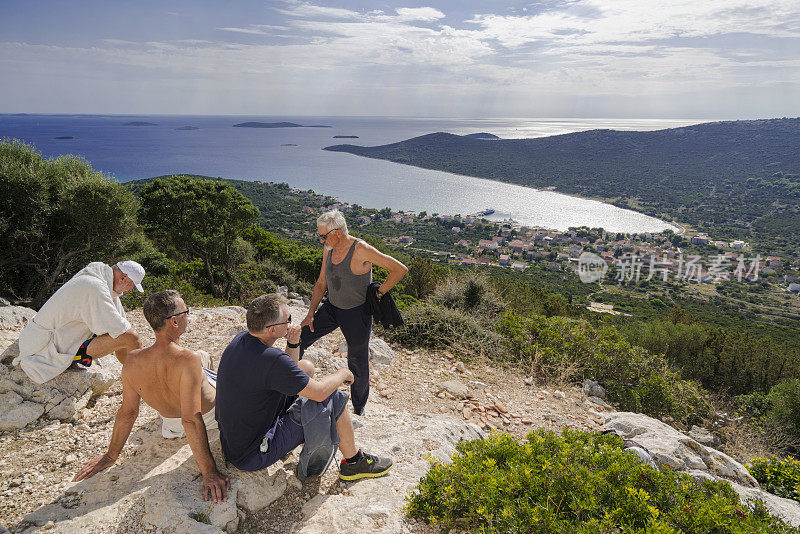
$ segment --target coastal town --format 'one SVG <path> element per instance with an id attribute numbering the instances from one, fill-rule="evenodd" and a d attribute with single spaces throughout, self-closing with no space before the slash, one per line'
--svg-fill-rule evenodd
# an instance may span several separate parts
<path id="1" fill-rule="evenodd" d="M 800 259 L 792 260 L 779 256 L 758 254 L 749 243 L 739 240 L 720 240 L 701 232 L 677 232 L 668 229 L 661 232 L 625 233 L 610 232 L 600 228 L 571 228 L 564 231 L 534 226 L 526 226 L 510 220 L 494 221 L 485 218 L 485 211 L 471 215 L 448 215 L 420 213 L 408 211 L 368 210 L 343 202 L 333 202 L 314 208 L 307 206 L 302 209 L 308 214 L 334 209 L 342 210 L 365 232 L 365 226 L 390 223 L 404 234 L 387 239 L 412 253 L 427 254 L 438 261 L 463 266 L 492 266 L 521 272 L 534 266 L 552 271 L 578 271 L 583 257 L 599 258 L 608 266 L 610 279 L 622 282 L 637 282 L 642 280 L 683 281 L 698 283 L 714 283 L 733 279 L 750 282 L 765 280 L 777 284 L 787 291 L 800 294 Z M 430 236 L 436 229 L 438 248 L 432 247 Z M 331 198 L 318 195 L 316 199 L 322 201 Z M 297 191 L 301 195 L 308 196 L 309 192 Z"/>

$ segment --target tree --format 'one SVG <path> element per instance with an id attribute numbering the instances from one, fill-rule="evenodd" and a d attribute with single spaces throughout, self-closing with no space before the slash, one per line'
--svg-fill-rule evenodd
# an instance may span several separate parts
<path id="1" fill-rule="evenodd" d="M 446 274 L 446 269 L 441 266 L 434 264 L 430 259 L 414 256 L 409 263 L 409 270 L 403 281 L 404 285 L 404 292 L 420 300 L 424 299 L 433 292 L 437 284 Z"/>
<path id="2" fill-rule="evenodd" d="M 149 236 L 160 246 L 170 249 L 175 255 L 187 260 L 201 259 L 211 293 L 218 298 L 230 298 L 236 266 L 245 261 L 251 253 L 250 247 L 241 236 L 258 219 L 259 211 L 248 199 L 230 185 L 222 181 L 179 176 L 171 176 L 150 182 L 140 193 L 141 204 L 140 219 L 145 226 Z"/>
<path id="3" fill-rule="evenodd" d="M 137 201 L 134 195 L 120 184 L 93 170 L 86 160 L 73 156 L 45 159 L 31 146 L 18 141 L 6 140 L 0 143 L 0 292 L 18 300 L 30 300 L 33 307 L 38 308 L 53 292 L 56 286 L 83 267 L 89 261 L 112 257 L 123 252 L 131 253 L 141 246 L 147 245 L 136 222 Z"/>

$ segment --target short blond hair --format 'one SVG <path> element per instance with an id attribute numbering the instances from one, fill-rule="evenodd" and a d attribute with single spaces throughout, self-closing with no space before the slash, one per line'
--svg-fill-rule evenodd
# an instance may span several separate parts
<path id="1" fill-rule="evenodd" d="M 348 234 L 347 223 L 342 213 L 337 208 L 326 212 L 320 215 L 317 220 L 317 225 L 325 228 L 330 231 L 338 229 L 342 231 L 343 234 Z"/>

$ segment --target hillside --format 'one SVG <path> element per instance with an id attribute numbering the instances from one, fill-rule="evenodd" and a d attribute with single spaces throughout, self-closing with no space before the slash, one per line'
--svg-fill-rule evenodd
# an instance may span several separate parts
<path id="1" fill-rule="evenodd" d="M 733 235 L 754 229 L 772 235 L 783 230 L 786 225 L 796 228 L 800 221 L 793 213 L 800 190 L 800 118 L 719 122 L 648 132 L 597 130 L 533 139 L 509 139 L 488 143 L 479 139 L 445 133 L 434 133 L 383 146 L 334 145 L 325 149 L 427 168 L 540 188 L 551 187 L 560 192 L 613 200 L 619 205 L 701 227 L 714 224 Z M 773 205 L 791 204 L 788 210 Z"/>
<path id="2" fill-rule="evenodd" d="M 389 346 L 374 337 L 371 377 L 373 390 L 366 415 L 358 418 L 355 437 L 367 450 L 394 456 L 397 465 L 388 477 L 354 482 L 338 481 L 335 468 L 301 483 L 294 475 L 297 451 L 261 473 L 244 473 L 223 462 L 216 430 L 209 433 L 217 465 L 233 479 L 227 503 L 212 504 L 201 501 L 198 469 L 185 439 L 162 440 L 157 412 L 143 404 L 132 434 L 116 465 L 84 482 L 69 482 L 82 463 L 106 449 L 121 400 L 118 366 L 110 365 L 112 378 L 102 393 L 77 399 L 71 415 L 61 414 L 62 422 L 46 416 L 15 430 L 0 431 L 0 448 L 8 453 L 0 462 L 0 533 L 6 525 L 13 532 L 202 532 L 206 533 L 237 532 L 402 532 L 422 534 L 432 531 L 428 526 L 404 516 L 405 499 L 429 468 L 429 459 L 447 462 L 458 440 L 484 438 L 489 430 L 499 429 L 521 440 L 530 430 L 571 428 L 593 432 L 605 426 L 634 437 L 651 451 L 658 463 L 691 475 L 695 480 L 726 480 L 744 498 L 764 498 L 770 511 L 795 525 L 800 524 L 800 504 L 763 492 L 741 464 L 711 446 L 712 434 L 694 427 L 687 435 L 644 415 L 616 412 L 590 390 L 567 384 L 542 387 L 525 376 L 525 369 L 513 366 L 501 370 L 479 362 L 463 363 L 445 352 L 429 352 Z M 243 328 L 243 309 L 238 307 L 192 309 L 190 330 L 181 338 L 184 347 L 209 350 L 214 367 L 231 336 Z M 321 341 L 306 353 L 323 376 L 345 364 L 343 337 L 337 332 Z M 25 319 L 0 315 L 0 353 L 15 339 Z M 20 371 L 0 366 L 9 379 L 2 386 L 36 399 Z M 127 314 L 146 345 L 154 341 L 140 309 Z M 64 381 L 100 376 L 99 370 L 66 372 Z M 306 310 L 302 300 L 292 299 L 292 313 L 302 317 Z"/>

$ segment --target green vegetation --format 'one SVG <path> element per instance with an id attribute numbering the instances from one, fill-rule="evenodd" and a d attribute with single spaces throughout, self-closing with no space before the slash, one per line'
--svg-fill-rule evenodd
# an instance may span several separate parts
<path id="1" fill-rule="evenodd" d="M 412 517 L 426 521 L 444 531 L 527 533 L 591 533 L 614 532 L 645 533 L 745 533 L 756 532 L 785 533 L 798 531 L 768 514 L 762 504 L 755 502 L 753 511 L 742 506 L 736 493 L 727 483 L 706 481 L 700 486 L 687 476 L 666 470 L 657 471 L 642 463 L 632 454 L 623 450 L 620 438 L 569 430 L 558 436 L 550 431 L 540 430 L 529 434 L 525 443 L 519 443 L 507 434 L 496 433 L 485 439 L 458 443 L 451 464 L 434 463 L 408 501 L 407 512 Z"/>
<path id="2" fill-rule="evenodd" d="M 699 423 L 709 415 L 710 405 L 705 393 L 697 384 L 682 379 L 680 373 L 672 368 L 659 353 L 650 353 L 641 347 L 633 346 L 611 325 L 592 325 L 585 321 L 560 317 L 529 316 L 524 318 L 508 312 L 497 326 L 498 332 L 503 336 L 511 356 L 530 365 L 534 375 L 540 377 L 565 376 L 572 379 L 592 378 L 603 384 L 611 400 L 620 404 L 621 410 L 641 412 L 657 417 L 668 415 L 689 425 Z"/>
<path id="3" fill-rule="evenodd" d="M 751 474 L 759 483 L 762 489 L 779 496 L 800 501 L 800 461 L 792 458 L 760 457 L 752 459 L 748 468 Z"/>
<path id="4" fill-rule="evenodd" d="M 97 172 L 83 159 L 71 156 L 45 159 L 30 146 L 17 141 L 6 140 L 0 144 L 0 294 L 22 301 L 28 301 L 37 308 L 54 292 L 56 288 L 89 262 L 101 258 L 113 258 L 123 254 L 134 259 L 155 259 L 160 256 L 144 237 L 136 222 L 137 200 L 127 189 Z"/>
<path id="5" fill-rule="evenodd" d="M 208 286 L 215 297 L 229 299 L 232 294 L 234 279 L 234 269 L 252 255 L 251 249 L 241 236 L 257 219 L 258 211 L 248 199 L 225 182 L 177 176 L 155 180 L 146 185 L 140 193 L 141 203 L 140 220 L 144 225 L 150 238 L 171 257 L 186 261 L 201 259 Z"/>

